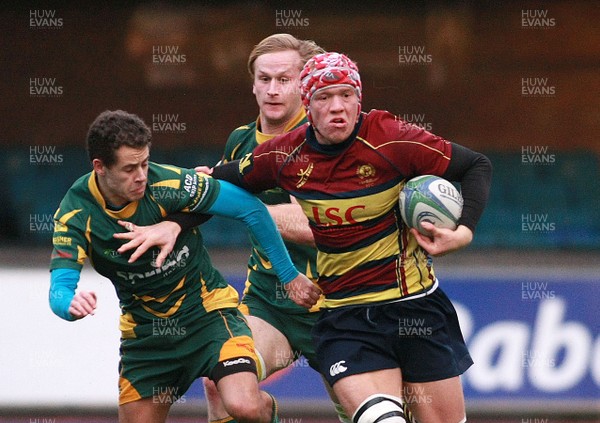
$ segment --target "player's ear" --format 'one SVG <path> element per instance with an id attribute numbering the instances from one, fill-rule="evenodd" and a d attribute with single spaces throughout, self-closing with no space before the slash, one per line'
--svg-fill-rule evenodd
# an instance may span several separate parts
<path id="1" fill-rule="evenodd" d="M 102 160 L 96 158 L 92 160 L 93 169 L 97 175 L 104 176 L 105 172 L 105 167 L 102 161 Z"/>

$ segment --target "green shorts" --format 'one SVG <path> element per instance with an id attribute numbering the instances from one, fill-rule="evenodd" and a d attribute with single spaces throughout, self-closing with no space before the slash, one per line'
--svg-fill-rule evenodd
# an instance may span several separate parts
<path id="1" fill-rule="evenodd" d="M 226 308 L 203 314 L 188 313 L 185 317 L 158 318 L 153 321 L 151 335 L 142 337 L 121 340 L 119 372 L 119 405 L 145 398 L 152 397 L 155 401 L 165 403 L 184 402 L 183 396 L 196 378 L 206 376 L 216 381 L 225 376 L 244 371 L 256 372 L 256 356 L 250 330 L 242 314 L 235 308 Z"/>
<path id="2" fill-rule="evenodd" d="M 316 359 L 316 355 L 312 340 L 311 331 L 321 312 L 320 311 L 308 312 L 301 314 L 292 314 L 281 311 L 278 307 L 250 294 L 245 294 L 239 307 L 243 314 L 253 316 L 262 319 L 280 331 L 287 339 L 293 351 L 293 357 L 289 357 L 290 361 L 300 358 L 301 355 L 306 358 L 310 367 L 318 371 L 318 365 Z"/>

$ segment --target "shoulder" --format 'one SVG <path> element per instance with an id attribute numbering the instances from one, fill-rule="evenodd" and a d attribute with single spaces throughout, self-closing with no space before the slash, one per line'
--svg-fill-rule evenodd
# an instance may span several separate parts
<path id="1" fill-rule="evenodd" d="M 71 186 L 63 198 L 61 202 L 61 208 L 63 204 L 69 204 L 74 206 L 78 204 L 82 205 L 91 199 L 91 193 L 89 185 L 90 179 L 92 176 L 92 172 L 90 172 L 78 178 Z"/>
<path id="2" fill-rule="evenodd" d="M 372 109 L 371 111 L 362 114 L 362 118 L 361 127 L 358 133 L 358 136 L 372 145 L 378 145 L 397 138 L 402 131 L 405 124 L 399 117 L 387 111 Z"/>
<path id="3" fill-rule="evenodd" d="M 396 126 L 405 124 L 405 122 L 396 115 L 386 110 L 372 109 L 367 113 L 363 113 L 363 125 L 378 125 L 389 125 L 391 124 Z"/>
<path id="4" fill-rule="evenodd" d="M 256 122 L 252 122 L 248 124 L 240 126 L 232 131 L 229 136 L 226 144 L 223 156 L 228 161 L 234 160 L 240 157 L 240 153 L 244 154 L 252 150 L 256 144 Z"/>
<path id="5" fill-rule="evenodd" d="M 89 183 L 92 172 L 82 176 L 75 181 L 63 198 L 53 218 L 58 222 L 55 227 L 60 229 L 61 225 L 65 225 L 82 227 L 87 217 L 93 208 L 93 197 L 89 187 Z"/>
<path id="6" fill-rule="evenodd" d="M 192 172 L 193 170 L 184 168 L 177 166 L 169 164 L 161 164 L 150 161 L 148 169 L 148 182 L 149 184 L 157 182 L 163 180 L 175 179 L 179 179 L 183 174 Z"/>

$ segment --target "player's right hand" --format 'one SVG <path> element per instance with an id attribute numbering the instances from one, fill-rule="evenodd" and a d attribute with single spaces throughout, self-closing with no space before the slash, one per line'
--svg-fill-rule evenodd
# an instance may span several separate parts
<path id="1" fill-rule="evenodd" d="M 429 237 L 421 234 L 414 227 L 410 231 L 415 237 L 419 245 L 428 252 L 431 256 L 438 257 L 447 254 L 465 247 L 473 240 L 473 233 L 467 226 L 460 225 L 454 230 L 446 228 L 439 228 L 428 222 L 421 222 L 422 227 L 431 234 Z"/>
<path id="2" fill-rule="evenodd" d="M 76 294 L 71 301 L 69 309 L 69 313 L 77 319 L 80 319 L 88 315 L 93 315 L 96 308 L 97 298 L 95 293 L 90 291 L 84 291 Z"/>
<path id="3" fill-rule="evenodd" d="M 181 228 L 177 223 L 170 221 L 163 221 L 153 225 L 147 226 L 134 225 L 129 222 L 119 220 L 118 223 L 129 231 L 127 232 L 114 234 L 115 239 L 116 238 L 130 241 L 120 247 L 117 252 L 121 254 L 135 248 L 135 250 L 128 260 L 129 264 L 134 262 L 151 247 L 159 247 L 160 253 L 154 258 L 154 267 L 161 267 L 166 259 L 173 249 Z"/>
<path id="4" fill-rule="evenodd" d="M 284 286 L 288 294 L 289 298 L 299 305 L 308 309 L 314 306 L 318 301 L 322 292 L 308 277 L 301 273 L 299 273 L 297 277 Z"/>

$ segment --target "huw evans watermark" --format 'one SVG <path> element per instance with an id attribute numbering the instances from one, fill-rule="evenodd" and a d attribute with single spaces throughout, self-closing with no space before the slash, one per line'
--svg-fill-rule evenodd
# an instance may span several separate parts
<path id="1" fill-rule="evenodd" d="M 548 214 L 541 213 L 535 214 L 528 213 L 526 214 L 522 214 L 521 219 L 521 228 L 522 232 L 537 233 L 548 233 L 556 231 L 556 223 L 550 220 Z"/>
<path id="2" fill-rule="evenodd" d="M 54 220 L 53 215 L 49 214 L 29 214 L 29 231 L 33 233 L 53 233 L 54 229 Z"/>
<path id="3" fill-rule="evenodd" d="M 33 9 L 29 11 L 29 27 L 33 29 L 61 29 L 63 26 L 63 18 L 57 16 L 56 10 Z"/>
<path id="4" fill-rule="evenodd" d="M 548 146 L 537 146 L 534 145 L 530 146 L 521 146 L 521 163 L 529 165 L 552 165 L 556 163 L 556 155 L 553 153 L 551 153 Z"/>
<path id="5" fill-rule="evenodd" d="M 48 77 L 35 77 L 29 79 L 29 93 L 31 97 L 59 97 L 63 95 L 64 91 L 62 86 L 57 84 L 57 79 Z"/>
<path id="6" fill-rule="evenodd" d="M 432 63 L 432 55 L 425 52 L 425 46 L 421 45 L 408 45 L 404 46 L 398 46 L 398 60 L 400 65 L 413 65 L 415 64 L 424 65 Z"/>
<path id="7" fill-rule="evenodd" d="M 276 368 L 290 367 L 309 367 L 308 360 L 304 357 L 300 351 L 281 351 L 277 350 L 276 353 Z"/>
<path id="8" fill-rule="evenodd" d="M 556 25 L 556 19 L 549 16 L 548 10 L 538 10 L 523 9 L 521 12 L 521 28 L 528 29 L 543 29 L 554 28 Z"/>
<path id="9" fill-rule="evenodd" d="M 276 27 L 281 28 L 297 28 L 308 27 L 310 24 L 309 18 L 304 16 L 303 15 L 303 11 L 300 9 L 279 9 L 275 11 L 275 23 Z"/>
<path id="10" fill-rule="evenodd" d="M 548 282 L 525 281 L 521 283 L 521 299 L 524 301 L 531 301 L 547 299 L 551 299 L 555 298 L 556 294 L 554 290 L 550 288 Z"/>
<path id="11" fill-rule="evenodd" d="M 411 124 L 427 131 L 432 131 L 432 123 L 427 121 L 425 114 L 404 114 L 399 116 L 404 122 Z"/>
<path id="12" fill-rule="evenodd" d="M 35 146 L 29 146 L 29 163 L 33 165 L 59 165 L 63 164 L 64 160 L 63 154 L 58 152 L 57 147 L 55 146 L 33 145 Z"/>
<path id="13" fill-rule="evenodd" d="M 179 319 L 175 318 L 166 318 L 162 319 L 153 319 L 152 324 L 152 336 L 177 336 L 181 337 L 186 335 L 186 327 L 180 324 Z"/>
<path id="14" fill-rule="evenodd" d="M 556 359 L 552 358 L 538 352 L 530 350 L 526 350 L 528 351 L 523 352 L 522 363 L 523 368 L 542 367 L 547 367 L 552 368 L 556 366 Z"/>
<path id="15" fill-rule="evenodd" d="M 179 51 L 180 46 L 174 45 L 154 45 L 152 48 L 152 63 L 157 64 L 185 64 L 187 61 L 187 56 Z"/>
<path id="16" fill-rule="evenodd" d="M 179 114 L 152 114 L 152 132 L 169 133 L 185 133 L 187 129 L 187 125 L 186 122 L 180 121 L 180 117 Z"/>
<path id="17" fill-rule="evenodd" d="M 398 333 L 400 337 L 427 337 L 432 335 L 433 329 L 432 327 L 426 324 L 425 319 L 419 318 L 402 318 L 398 320 L 399 327 L 399 331 Z"/>
<path id="18" fill-rule="evenodd" d="M 521 80 L 521 97 L 554 97 L 556 94 L 556 86 L 549 84 L 549 78 L 545 77 L 522 77 Z"/>
<path id="19" fill-rule="evenodd" d="M 169 386 L 167 387 L 153 387 L 152 402 L 156 404 L 165 404 L 186 403 L 186 399 L 185 395 L 179 392 L 180 388 L 178 387 Z"/>

